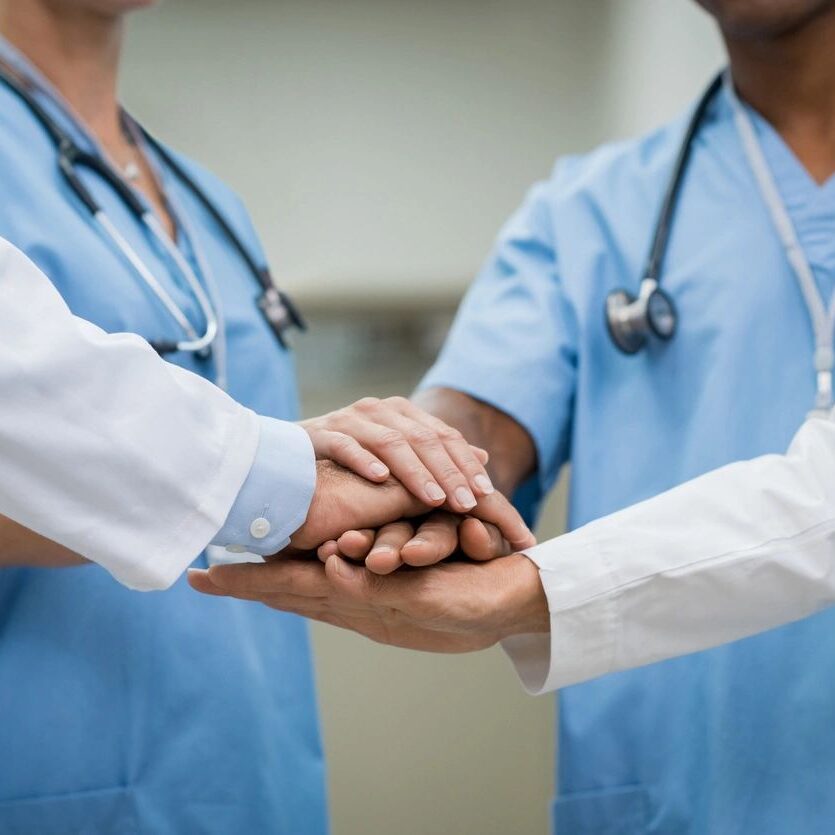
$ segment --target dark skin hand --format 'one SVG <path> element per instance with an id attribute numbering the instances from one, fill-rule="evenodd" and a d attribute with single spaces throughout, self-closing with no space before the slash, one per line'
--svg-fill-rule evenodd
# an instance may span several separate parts
<path id="1" fill-rule="evenodd" d="M 549 632 L 550 626 L 548 607 L 536 566 L 521 554 L 482 563 L 454 562 L 417 570 L 405 569 L 384 578 L 332 556 L 325 565 L 312 561 L 281 560 L 262 565 L 226 565 L 188 572 L 191 586 L 202 593 L 261 602 L 275 609 L 290 612 L 356 632 L 378 642 L 417 650 L 447 653 L 469 652 L 486 648 L 513 634 Z"/>
<path id="2" fill-rule="evenodd" d="M 549 632 L 549 609 L 537 568 L 526 556 L 513 552 L 529 545 L 512 547 L 490 522 L 472 518 L 463 521 L 451 514 L 435 514 L 418 529 L 423 541 L 418 548 L 407 549 L 399 543 L 414 532 L 413 524 L 400 519 L 380 532 L 356 530 L 358 557 L 375 536 L 384 535 L 397 547 L 398 567 L 407 559 L 425 567 L 417 569 L 406 566 L 386 577 L 353 565 L 332 553 L 322 563 L 281 559 L 262 565 L 229 565 L 189 571 L 191 587 L 205 594 L 250 600 L 357 632 L 380 643 L 433 652 L 466 652 L 486 648 L 513 634 Z M 512 491 L 535 467 L 534 445 L 527 433 L 506 414 L 456 391 L 438 389 L 419 395 L 421 406 L 460 430 L 469 441 L 490 451 L 489 471 L 498 489 Z M 457 548 L 459 542 L 487 561 L 446 562 L 430 565 Z M 500 550 L 512 554 L 494 560 Z M 390 554 L 382 556 L 383 562 L 392 561 Z M 495 500 L 496 492 L 485 500 Z"/>
<path id="3" fill-rule="evenodd" d="M 416 498 L 400 484 L 392 479 L 383 484 L 374 484 L 330 461 L 318 461 L 317 466 L 317 482 L 316 489 L 305 523 L 291 538 L 291 547 L 301 551 L 315 550 L 323 543 L 353 528 L 375 528 L 395 520 L 423 515 L 432 509 Z M 517 512 L 502 494 L 495 492 L 481 498 L 469 513 L 474 517 L 497 526 L 516 548 L 530 547 L 535 540 Z"/>
<path id="4" fill-rule="evenodd" d="M 437 511 L 417 523 L 400 521 L 375 529 L 349 530 L 335 540 L 325 542 L 317 552 L 323 562 L 333 554 L 364 561 L 367 568 L 376 574 L 388 574 L 405 565 L 419 567 L 437 563 L 459 550 L 472 559 L 484 561 L 514 553 L 520 546 L 507 540 L 495 526 L 475 519 Z M 459 431 L 471 443 L 488 451 L 490 456 L 487 469 L 498 490 L 509 496 L 533 472 L 536 464 L 535 447 L 529 435 L 513 418 L 492 406 L 455 390 L 435 388 L 415 394 L 414 401 L 417 406 Z"/>

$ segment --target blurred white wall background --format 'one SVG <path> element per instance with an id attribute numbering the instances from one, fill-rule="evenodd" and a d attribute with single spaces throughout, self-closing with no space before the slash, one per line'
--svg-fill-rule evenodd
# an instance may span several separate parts
<path id="1" fill-rule="evenodd" d="M 685 106 L 721 63 L 720 45 L 707 18 L 688 0 L 235 0 L 171 0 L 134 18 L 122 93 L 132 110 L 161 137 L 208 165 L 245 197 L 279 278 L 311 312 L 315 328 L 299 352 L 307 413 L 331 408 L 367 393 L 407 392 L 424 369 L 453 308 L 484 256 L 497 229 L 533 181 L 547 174 L 556 156 L 650 129 Z M 498 650 L 465 658 L 429 657 L 376 647 L 352 636 L 317 628 L 315 634 L 324 730 L 328 749 L 335 835 L 445 833 L 491 835 L 546 832 L 553 774 L 552 700 L 525 698 Z M 559 496 L 543 519 L 542 532 L 556 533 L 563 522 Z"/>

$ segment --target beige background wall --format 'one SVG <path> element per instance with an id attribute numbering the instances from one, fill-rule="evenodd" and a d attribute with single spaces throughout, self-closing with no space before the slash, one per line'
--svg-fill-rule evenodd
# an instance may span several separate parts
<path id="1" fill-rule="evenodd" d="M 219 172 L 241 193 L 252 211 L 278 276 L 305 303 L 316 327 L 298 350 L 306 412 L 313 414 L 368 393 L 408 392 L 429 360 L 453 308 L 481 261 L 497 228 L 533 180 L 546 175 L 556 155 L 643 130 L 672 114 L 694 95 L 721 61 L 717 40 L 705 16 L 684 0 L 238 0 L 172 0 L 134 19 L 123 89 L 126 102 L 158 134 Z M 324 731 L 329 755 L 334 835 L 451 833 L 489 835 L 545 832 L 553 775 L 553 700 L 524 697 L 500 651 L 451 658 L 402 653 L 319 627 L 314 629 Z M 543 535 L 561 530 L 563 501 L 558 495 L 543 518 Z"/>

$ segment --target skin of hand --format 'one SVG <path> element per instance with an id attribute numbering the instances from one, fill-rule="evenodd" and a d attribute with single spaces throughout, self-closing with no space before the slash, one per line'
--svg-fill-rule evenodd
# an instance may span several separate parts
<path id="1" fill-rule="evenodd" d="M 490 495 L 494 489 L 486 470 L 487 452 L 471 446 L 460 432 L 400 396 L 386 399 L 368 398 L 323 416 L 304 421 L 300 424 L 310 435 L 318 459 L 330 459 L 374 482 L 383 482 L 391 475 L 431 508 L 445 505 L 455 512 L 467 512 L 475 506 L 478 497 Z"/>
<path id="2" fill-rule="evenodd" d="M 468 519 L 461 522 L 460 517 L 432 514 L 416 527 L 405 522 L 399 522 L 378 531 L 366 530 L 348 531 L 336 541 L 325 542 L 319 551 L 320 560 L 336 554 L 359 560 L 365 559 L 366 568 L 385 575 L 403 565 L 424 566 L 443 560 L 459 549 L 472 559 L 484 560 L 506 555 L 527 546 L 508 544 L 497 527 Z M 536 468 L 536 451 L 530 435 L 515 419 L 495 407 L 456 390 L 444 388 L 433 388 L 416 393 L 413 398 L 415 405 L 437 417 L 446 425 L 455 427 L 472 442 L 488 450 L 490 456 L 488 470 L 496 487 L 509 496 Z M 452 527 L 458 530 L 454 538 Z"/>
<path id="3" fill-rule="evenodd" d="M 89 562 L 79 555 L 17 523 L 6 517 L 0 515 L 0 567 L 29 566 L 54 568 L 67 567 L 85 564 Z"/>
<path id="4" fill-rule="evenodd" d="M 223 565 L 189 572 L 189 582 L 198 592 L 261 602 L 275 609 L 293 613 L 356 632 L 378 642 L 411 649 L 445 653 L 479 651 L 515 634 L 548 633 L 550 626 L 548 606 L 536 566 L 524 555 L 517 554 L 483 563 L 468 562 L 446 563 L 422 569 L 404 569 L 384 578 L 332 555 L 324 565 L 316 561 L 283 560 L 261 564 Z"/>
<path id="5" fill-rule="evenodd" d="M 402 520 L 384 526 L 377 531 L 370 529 L 348 531 L 336 540 L 330 540 L 319 547 L 317 553 L 322 563 L 334 554 L 354 560 L 364 561 L 365 567 L 376 574 L 388 574 L 402 566 L 423 567 L 437 563 L 457 553 L 477 561 L 483 561 L 509 555 L 515 551 L 494 525 L 471 518 L 436 510 L 417 525 L 414 521 Z"/>
<path id="6" fill-rule="evenodd" d="M 303 552 L 313 551 L 326 541 L 336 539 L 348 530 L 380 527 L 394 521 L 427 513 L 432 509 L 417 499 L 398 482 L 392 479 L 382 484 L 374 484 L 330 461 L 318 461 L 316 488 L 305 523 L 291 538 L 291 548 Z M 497 526 L 515 549 L 530 547 L 535 540 L 519 514 L 501 494 L 496 491 L 480 500 L 469 514 Z"/>
<path id="7" fill-rule="evenodd" d="M 470 443 L 486 450 L 490 456 L 487 468 L 495 488 L 508 496 L 512 495 L 520 484 L 536 470 L 537 458 L 534 442 L 526 430 L 510 415 L 489 404 L 452 389 L 437 387 L 417 392 L 413 397 L 414 404 L 462 433 Z"/>

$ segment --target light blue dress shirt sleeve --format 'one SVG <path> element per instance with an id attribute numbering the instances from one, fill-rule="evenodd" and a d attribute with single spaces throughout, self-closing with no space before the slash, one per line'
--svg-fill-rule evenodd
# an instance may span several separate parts
<path id="1" fill-rule="evenodd" d="M 254 463 L 222 527 L 210 544 L 224 547 L 233 552 L 246 552 L 263 556 L 274 554 L 286 547 L 292 534 L 300 528 L 306 519 L 315 488 L 316 479 L 315 456 L 310 438 L 305 430 L 296 424 L 259 416 L 260 435 Z"/>
<path id="2" fill-rule="evenodd" d="M 571 415 L 576 376 L 576 318 L 560 277 L 549 200 L 556 186 L 555 180 L 535 186 L 520 209 L 503 228 L 488 261 L 466 295 L 439 358 L 422 382 L 420 388 L 445 387 L 464 392 L 505 412 L 525 428 L 534 441 L 538 458 L 538 489 L 541 496 L 549 490 L 568 454 Z"/>

